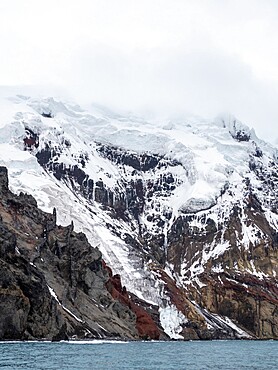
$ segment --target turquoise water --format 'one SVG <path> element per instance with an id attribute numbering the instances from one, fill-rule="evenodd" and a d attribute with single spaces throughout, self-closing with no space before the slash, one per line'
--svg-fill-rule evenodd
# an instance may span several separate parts
<path id="1" fill-rule="evenodd" d="M 66 369 L 81 370 L 93 369 L 102 370 L 112 369 L 117 370 L 133 369 L 144 370 L 173 370 L 230 369 L 234 370 L 243 369 L 261 370 L 266 369 L 278 369 L 278 341 L 196 341 L 192 342 L 96 342 L 62 343 L 30 342 L 0 343 L 0 368 L 7 370 L 25 369 L 48 370 L 62 370 Z"/>

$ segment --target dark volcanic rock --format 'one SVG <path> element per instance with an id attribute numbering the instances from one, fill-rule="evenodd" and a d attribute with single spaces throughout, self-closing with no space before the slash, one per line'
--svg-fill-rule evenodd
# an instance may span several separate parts
<path id="1" fill-rule="evenodd" d="M 64 141 L 62 145 L 53 147 L 51 143 L 45 143 L 45 147 L 36 152 L 36 157 L 40 165 L 48 171 L 52 172 L 57 179 L 66 182 L 74 191 L 83 195 L 86 199 L 95 201 L 103 205 L 105 209 L 109 209 L 115 212 L 115 216 L 127 221 L 129 213 L 139 224 L 139 217 L 143 212 L 146 200 L 150 195 L 159 194 L 166 196 L 175 189 L 175 179 L 170 171 L 162 175 L 153 183 L 149 182 L 146 189 L 142 176 L 137 177 L 124 183 L 121 189 L 118 187 L 111 189 L 100 179 L 94 183 L 86 172 L 86 162 L 88 159 L 88 155 L 81 155 L 80 163 L 82 168 L 78 165 L 66 165 L 58 160 L 60 156 L 67 146 Z M 101 156 L 122 167 L 127 166 L 134 169 L 133 173 L 138 174 L 157 169 L 169 168 L 177 166 L 182 166 L 180 162 L 166 157 L 155 154 L 147 153 L 140 154 L 122 150 L 121 148 L 107 145 L 98 144 L 97 151 Z M 163 228 L 163 222 L 158 227 Z"/>
<path id="2" fill-rule="evenodd" d="M 6 167 L 0 166 L 0 191 L 3 192 L 7 192 L 8 190 L 8 172 Z"/>
<path id="3" fill-rule="evenodd" d="M 45 279 L 42 273 L 36 269 L 25 259 L 13 253 L 6 253 L 0 260 L 0 310 L 1 314 L 0 325 L 0 339 L 23 339 L 46 338 L 51 339 L 53 335 L 57 335 L 64 320 L 58 309 L 57 302 L 51 296 Z"/>
<path id="4" fill-rule="evenodd" d="M 141 155 L 132 152 L 128 152 L 117 147 L 99 144 L 98 151 L 104 157 L 115 163 L 124 165 L 132 167 L 136 170 L 145 172 L 155 168 L 158 164 L 164 157 L 156 154 L 151 154 L 145 153 Z"/>
<path id="5" fill-rule="evenodd" d="M 149 320 L 152 326 L 147 332 L 138 327 L 138 317 L 149 317 L 144 309 L 136 306 L 136 311 L 133 302 L 126 304 L 120 295 L 116 296 L 110 293 L 107 287 L 111 278 L 110 273 L 104 265 L 100 251 L 89 244 L 84 234 L 74 232 L 72 224 L 67 227 L 56 226 L 56 209 L 52 215 L 39 210 L 33 197 L 22 193 L 18 196 L 11 193 L 8 188 L 7 168 L 1 167 L 0 172 L 0 287 L 0 339 L 51 339 L 55 340 L 66 339 L 72 336 L 96 338 L 114 337 L 136 339 L 140 337 L 157 338 L 156 325 Z"/>

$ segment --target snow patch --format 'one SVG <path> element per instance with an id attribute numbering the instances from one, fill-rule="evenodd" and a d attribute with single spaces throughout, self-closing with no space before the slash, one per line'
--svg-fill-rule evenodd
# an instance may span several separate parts
<path id="1" fill-rule="evenodd" d="M 160 317 L 160 321 L 163 328 L 166 334 L 172 339 L 184 339 L 182 335 L 178 334 L 182 331 L 182 326 L 180 325 L 187 323 L 188 321 L 186 317 L 179 311 L 177 309 L 175 306 L 167 306 L 167 307 L 159 309 Z"/>
<path id="2" fill-rule="evenodd" d="M 83 323 L 85 322 L 79 318 L 71 311 L 62 304 L 59 300 L 56 293 L 55 292 L 51 287 L 47 285 L 50 293 L 51 295 L 61 307 L 77 321 Z"/>

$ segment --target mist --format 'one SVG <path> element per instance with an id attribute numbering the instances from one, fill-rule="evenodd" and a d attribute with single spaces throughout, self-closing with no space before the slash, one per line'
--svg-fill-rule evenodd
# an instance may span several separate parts
<path id="1" fill-rule="evenodd" d="M 42 88 L 47 85 L 49 92 L 63 91 L 78 103 L 83 104 L 97 103 L 117 111 L 164 117 L 178 117 L 190 114 L 211 118 L 223 112 L 229 112 L 257 131 L 258 136 L 273 142 L 278 138 L 277 122 L 278 118 L 278 43 L 277 6 L 275 1 L 228 1 L 213 0 L 179 1 L 158 0 L 137 2 L 132 0 L 76 1 L 26 1 L 13 0 L 0 2 L 0 43 L 2 57 L 0 63 L 0 85 L 34 85 Z"/>

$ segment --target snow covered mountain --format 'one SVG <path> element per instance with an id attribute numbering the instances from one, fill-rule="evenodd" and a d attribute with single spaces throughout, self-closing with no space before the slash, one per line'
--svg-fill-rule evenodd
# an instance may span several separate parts
<path id="1" fill-rule="evenodd" d="M 18 95 L 0 99 L 0 165 L 9 168 L 9 181 L 12 192 L 32 194 L 42 210 L 52 213 L 56 207 L 58 224 L 69 225 L 73 219 L 75 230 L 84 232 L 92 246 L 99 248 L 106 262 L 121 279 L 127 290 L 159 312 L 161 324 L 166 334 L 175 339 L 221 338 L 278 338 L 278 289 L 276 279 L 278 271 L 277 257 L 278 237 L 278 150 L 257 138 L 255 132 L 231 116 L 208 120 L 192 117 L 173 121 L 147 120 L 131 115 L 124 117 L 97 107 L 91 107 L 85 110 L 78 106 L 49 98 L 41 99 Z"/>

